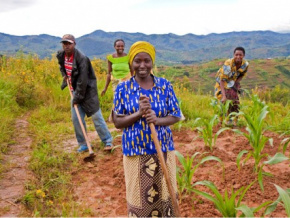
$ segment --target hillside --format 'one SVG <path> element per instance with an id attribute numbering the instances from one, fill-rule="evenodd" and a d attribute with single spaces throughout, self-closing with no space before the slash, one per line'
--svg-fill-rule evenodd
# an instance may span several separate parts
<path id="1" fill-rule="evenodd" d="M 180 36 L 173 34 L 154 34 L 148 35 L 140 33 L 112 32 L 105 32 L 100 29 L 89 34 L 77 38 L 77 47 L 91 58 L 95 57 L 104 59 L 107 54 L 114 52 L 113 43 L 115 39 L 120 38 L 124 39 L 126 43 L 126 52 L 134 42 L 141 40 L 149 41 L 156 46 L 157 54 L 157 59 L 159 63 L 178 63 L 189 64 L 212 60 L 216 58 L 223 58 L 231 56 L 234 48 L 237 46 L 244 46 L 246 49 L 246 58 L 251 59 L 282 57 L 288 57 L 290 54 L 290 34 L 279 33 L 268 31 L 234 32 L 219 34 L 198 35 L 188 34 Z M 60 37 L 51 36 L 47 34 L 26 36 L 16 36 L 0 33 L 0 54 L 15 54 L 19 49 L 27 53 L 34 53 L 38 54 L 40 58 L 51 57 L 57 50 L 61 48 L 60 41 Z"/>
<path id="2" fill-rule="evenodd" d="M 164 76 L 174 82 L 182 81 L 183 87 L 204 93 L 213 92 L 214 88 L 216 71 L 217 72 L 224 62 L 224 59 L 215 59 L 215 60 L 199 64 L 189 65 L 181 65 L 169 66 L 161 65 L 157 67 L 156 71 L 159 76 Z M 249 61 L 249 69 L 246 78 L 242 82 L 242 88 L 248 89 L 252 89 L 256 87 L 263 88 L 273 88 L 279 84 L 282 88 L 290 89 L 290 63 L 289 59 L 256 59 Z"/>

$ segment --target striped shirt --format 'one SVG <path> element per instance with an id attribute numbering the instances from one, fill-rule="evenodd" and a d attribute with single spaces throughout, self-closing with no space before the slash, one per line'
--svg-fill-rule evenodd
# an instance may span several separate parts
<path id="1" fill-rule="evenodd" d="M 68 76 L 69 82 L 71 84 L 71 78 L 73 66 L 73 62 L 74 56 L 73 54 L 69 57 L 68 58 L 65 54 L 65 57 L 64 64 L 67 76 Z M 70 84 L 71 90 L 72 92 L 73 90 L 72 84 L 71 86 Z"/>

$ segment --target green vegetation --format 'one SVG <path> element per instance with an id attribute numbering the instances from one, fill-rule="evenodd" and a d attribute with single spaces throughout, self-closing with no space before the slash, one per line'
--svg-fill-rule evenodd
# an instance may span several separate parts
<path id="1" fill-rule="evenodd" d="M 284 207 L 288 218 L 289 216 L 290 218 L 290 190 L 289 188 L 285 190 L 283 189 L 279 186 L 275 184 L 274 185 L 279 194 L 279 196 L 277 200 L 276 200 L 268 206 L 266 212 L 265 210 L 265 215 L 268 215 L 272 213 L 276 208 L 278 204 L 282 204 Z"/>
<path id="2" fill-rule="evenodd" d="M 218 158 L 214 156 L 208 156 L 202 157 L 207 153 L 203 153 L 197 152 L 190 157 L 188 156 L 185 158 L 180 152 L 176 151 L 175 152 L 175 153 L 178 159 L 182 166 L 182 169 L 180 168 L 177 169 L 177 180 L 179 192 L 179 193 L 182 198 L 182 195 L 185 190 L 190 192 L 191 190 L 192 184 L 192 180 L 195 172 L 200 165 L 208 161 L 216 161 L 220 163 L 223 168 L 223 164 L 222 161 Z"/>
<path id="3" fill-rule="evenodd" d="M 194 124 L 199 123 L 201 123 L 196 128 L 200 134 L 200 136 L 204 141 L 205 146 L 208 146 L 210 149 L 212 151 L 216 141 L 217 137 L 224 131 L 230 129 L 228 128 L 223 128 L 219 130 L 216 134 L 213 133 L 213 129 L 216 124 L 217 118 L 218 120 L 218 115 L 215 114 L 215 115 L 208 120 L 206 119 L 198 118 L 196 119 Z"/>
<path id="4" fill-rule="evenodd" d="M 0 157 L 10 149 L 10 145 L 14 143 L 13 138 L 17 130 L 15 124 L 17 119 L 25 115 L 29 123 L 29 133 L 33 140 L 32 145 L 32 152 L 29 167 L 34 174 L 34 179 L 26 185 L 26 193 L 22 199 L 22 203 L 27 206 L 33 216 L 79 216 L 92 214 L 89 209 L 76 204 L 73 200 L 71 190 L 71 172 L 82 168 L 81 162 L 75 154 L 71 153 L 60 147 L 63 142 L 73 134 L 70 116 L 70 97 L 67 90 L 60 91 L 61 78 L 56 59 L 40 59 L 35 56 L 19 53 L 14 57 L 1 56 L 0 65 Z M 262 86 L 266 84 L 264 80 L 257 79 L 260 75 L 269 78 L 268 88 L 275 87 L 279 82 L 281 86 L 264 92 L 264 99 L 267 103 L 259 110 L 255 110 L 255 101 L 245 96 L 241 97 L 242 106 L 241 111 L 245 114 L 240 114 L 240 126 L 249 126 L 253 124 L 247 120 L 246 115 L 251 115 L 253 122 L 260 123 L 258 129 L 252 129 L 259 144 L 259 152 L 267 141 L 262 134 L 265 127 L 279 133 L 288 138 L 290 126 L 290 108 L 287 97 L 283 98 L 283 104 L 280 103 L 281 96 L 287 96 L 287 79 L 283 84 L 278 81 L 286 76 L 286 70 L 290 71 L 287 60 L 274 60 L 253 60 L 247 77 L 241 84 L 254 89 L 249 91 L 253 94 L 259 90 L 256 85 Z M 202 133 L 203 127 L 196 120 L 210 123 L 209 130 L 206 136 L 209 140 L 211 150 L 214 144 L 212 131 L 217 121 L 217 110 L 210 105 L 213 99 L 212 92 L 215 72 L 219 67 L 223 60 L 215 60 L 201 65 L 183 66 L 158 66 L 155 72 L 157 76 L 163 76 L 172 81 L 176 95 L 180 99 L 182 111 L 187 120 L 173 125 L 175 129 L 199 127 Z M 193 175 L 198 166 L 208 160 L 220 161 L 211 156 L 207 157 L 201 157 L 196 154 L 190 157 L 177 156 L 183 167 L 178 173 L 178 177 L 180 192 L 190 188 Z M 104 87 L 106 75 L 106 62 L 98 59 L 93 59 L 92 63 L 97 76 L 99 92 Z M 106 97 L 99 97 L 104 117 L 108 117 L 112 104 L 113 96 L 112 89 L 108 89 Z M 264 162 L 257 156 L 257 168 L 263 164 L 271 164 L 284 157 L 278 154 Z M 260 69 L 261 74 L 254 74 L 255 67 Z M 284 140 L 283 149 L 287 149 L 288 141 Z M 93 128 L 92 123 L 88 120 L 88 129 Z M 256 153 L 253 147 L 252 155 L 256 157 Z M 265 116 L 269 112 L 273 116 Z M 97 146 L 101 146 L 99 142 L 95 142 Z M 272 92 L 277 94 L 267 95 Z M 238 192 L 243 193 L 245 189 Z M 112 134 L 118 137 L 117 133 Z"/>
<path id="5" fill-rule="evenodd" d="M 265 164 L 276 164 L 289 159 L 282 154 L 283 153 L 278 153 L 267 161 L 261 163 L 262 159 L 269 156 L 269 154 L 263 152 L 265 146 L 268 141 L 272 145 L 274 140 L 263 135 L 266 129 L 264 126 L 264 121 L 266 117 L 269 112 L 268 107 L 263 101 L 262 103 L 256 95 L 252 97 L 253 105 L 247 113 L 243 112 L 242 110 L 238 113 L 232 113 L 232 114 L 245 119 L 246 123 L 246 130 L 248 133 L 243 132 L 237 129 L 233 129 L 235 133 L 245 136 L 249 140 L 251 147 L 252 145 L 253 150 L 249 151 L 245 150 L 242 150 L 237 157 L 237 164 L 239 169 L 239 166 L 241 158 L 244 154 L 248 154 L 244 161 L 245 164 L 248 161 L 250 157 L 253 157 L 255 162 L 254 165 L 254 169 L 258 176 L 258 180 L 261 188 L 263 191 L 263 175 L 272 176 L 268 173 L 262 171 Z"/>
<path id="6" fill-rule="evenodd" d="M 242 205 L 241 203 L 246 193 L 249 189 L 255 182 L 255 181 L 250 184 L 246 187 L 242 187 L 236 191 L 232 188 L 230 193 L 226 189 L 223 194 L 219 192 L 218 188 L 212 182 L 208 181 L 200 181 L 202 182 L 197 182 L 192 186 L 194 187 L 198 185 L 203 185 L 207 187 L 213 192 L 213 196 L 205 192 L 194 189 L 192 191 L 213 202 L 223 217 L 237 217 L 237 211 L 241 211 L 244 213 L 240 216 L 243 217 L 254 217 L 254 213 L 258 211 L 262 208 L 269 204 L 271 202 L 266 202 L 259 206 L 259 207 L 252 209 L 245 205 Z"/>

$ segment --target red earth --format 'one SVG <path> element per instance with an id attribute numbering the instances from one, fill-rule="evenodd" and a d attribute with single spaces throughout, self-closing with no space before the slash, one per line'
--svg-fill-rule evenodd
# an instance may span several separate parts
<path id="1" fill-rule="evenodd" d="M 83 159 L 88 153 L 80 155 L 79 160 L 81 164 L 81 168 L 72 172 L 73 194 L 74 200 L 81 205 L 85 212 L 79 216 L 109 217 L 114 217 L 127 216 L 127 210 L 125 194 L 125 185 L 122 159 L 121 144 L 121 137 L 116 137 L 114 141 L 116 148 L 113 152 L 107 152 L 98 146 L 99 142 L 98 137 L 96 132 L 90 132 L 89 137 L 93 142 L 96 158 L 90 162 L 84 162 Z M 230 131 L 225 132 L 220 135 L 212 151 L 207 147 L 205 147 L 202 139 L 198 137 L 198 133 L 195 131 L 181 129 L 181 131 L 173 131 L 174 141 L 176 149 L 185 156 L 191 156 L 196 152 L 207 152 L 206 155 L 212 155 L 222 159 L 224 166 L 224 175 L 221 165 L 214 161 L 206 162 L 198 167 L 194 175 L 192 183 L 205 180 L 211 181 L 218 187 L 219 191 L 223 193 L 226 188 L 229 192 L 232 187 L 235 191 L 244 186 L 246 186 L 256 179 L 256 175 L 253 171 L 253 162 L 251 159 L 238 170 L 236 163 L 236 158 L 239 152 L 243 150 L 250 150 L 251 146 L 245 137 L 239 136 Z M 25 210 L 18 200 L 24 193 L 24 187 L 27 176 L 32 176 L 27 168 L 27 163 L 29 156 L 31 140 L 26 128 L 28 124 L 25 117 L 16 123 L 23 131 L 18 132 L 16 138 L 18 138 L 11 152 L 4 156 L 2 162 L 8 169 L 2 175 L 0 182 L 0 216 L 27 216 L 30 212 Z M 242 203 L 252 207 L 257 206 L 267 201 L 275 201 L 278 197 L 278 193 L 274 186 L 275 183 L 284 189 L 290 188 L 290 173 L 289 160 L 272 166 L 265 166 L 264 170 L 273 174 L 273 177 L 264 177 L 264 192 L 262 192 L 257 182 L 250 188 L 243 199 Z M 215 207 L 213 203 L 193 193 L 183 193 L 179 196 L 181 216 L 186 217 L 221 217 L 220 212 Z M 279 146 L 282 139 L 278 134 L 270 132 L 265 132 L 266 136 L 274 138 L 274 146 L 266 145 L 264 152 L 272 156 L 279 151 Z M 76 149 L 76 143 L 74 137 L 69 140 L 64 141 L 63 146 L 67 152 L 74 152 Z M 270 216 L 273 217 L 287 217 L 284 207 L 279 204 L 277 208 Z M 208 189 L 199 185 L 197 189 L 211 193 Z M 118 135 L 121 135 L 121 131 L 113 129 L 110 131 L 117 131 Z M 261 216 L 261 212 L 254 215 Z M 289 157 L 289 151 L 285 154 Z M 178 167 L 180 165 L 177 160 Z"/>
<path id="2" fill-rule="evenodd" d="M 83 162 L 83 168 L 73 173 L 74 193 L 75 200 L 90 209 L 90 215 L 106 217 L 127 216 L 127 212 L 125 194 L 125 187 L 121 148 L 117 147 L 111 154 L 100 149 L 96 151 L 97 156 L 95 160 L 87 163 Z M 196 170 L 192 183 L 205 180 L 212 181 L 218 188 L 220 192 L 224 193 L 225 188 L 230 191 L 232 186 L 235 191 L 243 186 L 247 186 L 257 178 L 253 170 L 253 161 L 250 159 L 239 171 L 236 164 L 236 158 L 239 152 L 243 150 L 250 150 L 251 146 L 245 137 L 237 135 L 231 131 L 224 132 L 219 137 L 212 151 L 207 147 L 204 146 L 203 140 L 197 137 L 198 133 L 194 131 L 186 130 L 180 131 L 173 131 L 175 145 L 176 149 L 185 156 L 187 155 L 191 156 L 196 152 L 209 152 L 205 155 L 212 155 L 222 159 L 224 166 L 224 177 L 222 167 L 217 162 L 213 161 L 206 162 Z M 243 199 L 242 203 L 252 207 L 257 206 L 267 201 L 275 201 L 278 197 L 278 193 L 273 185 L 276 184 L 285 189 L 290 187 L 290 173 L 289 160 L 272 166 L 265 166 L 264 170 L 273 174 L 273 177 L 264 177 L 264 193 L 257 182 L 250 188 Z M 187 194 L 183 192 L 180 198 L 180 209 L 182 217 L 219 217 L 223 215 L 215 208 L 213 203 L 193 193 Z M 274 138 L 274 146 L 266 145 L 263 152 L 273 156 L 278 150 L 281 139 L 277 134 L 270 132 L 265 132 L 266 136 Z M 273 217 L 287 217 L 285 210 L 282 205 L 278 205 L 277 209 L 270 215 Z M 121 138 L 117 137 L 114 142 L 115 145 L 121 145 Z M 200 185 L 198 189 L 210 193 L 210 190 Z M 97 137 L 96 133 L 91 133 L 90 138 Z M 261 212 L 254 215 L 261 216 Z"/>

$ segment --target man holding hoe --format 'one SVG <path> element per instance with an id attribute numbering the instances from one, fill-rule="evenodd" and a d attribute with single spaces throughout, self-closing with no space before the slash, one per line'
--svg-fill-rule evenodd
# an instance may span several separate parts
<path id="1" fill-rule="evenodd" d="M 71 109 L 72 119 L 75 133 L 79 147 L 78 152 L 88 151 L 88 148 L 86 138 L 82 130 L 77 114 L 79 112 L 80 117 L 85 129 L 86 124 L 84 119 L 85 115 L 92 118 L 96 130 L 103 143 L 105 144 L 105 150 L 111 150 L 113 140 L 104 119 L 100 108 L 97 89 L 97 84 L 96 77 L 89 58 L 84 55 L 78 50 L 75 47 L 76 43 L 74 35 L 67 34 L 63 36 L 61 41 L 63 50 L 59 51 L 56 56 L 57 57 L 61 73 L 63 77 L 63 82 L 61 86 L 62 91 L 67 85 L 73 94 Z M 77 104 L 77 111 L 75 107 Z M 68 80 L 69 84 L 66 84 Z"/>

